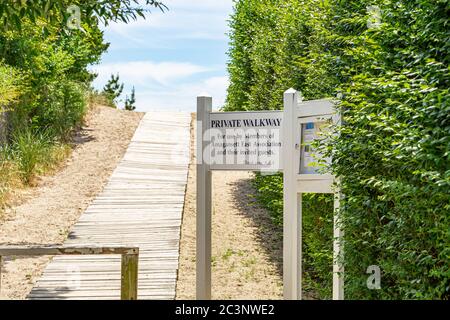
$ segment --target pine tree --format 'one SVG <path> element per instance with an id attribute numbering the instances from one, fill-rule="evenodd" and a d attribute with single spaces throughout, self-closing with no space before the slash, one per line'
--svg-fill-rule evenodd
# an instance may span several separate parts
<path id="1" fill-rule="evenodd" d="M 125 102 L 125 110 L 132 111 L 136 110 L 136 106 L 135 105 L 136 101 L 135 96 L 135 88 L 133 87 L 131 94 L 130 100 L 127 95 Z"/>
<path id="2" fill-rule="evenodd" d="M 109 101 L 111 106 L 116 107 L 117 107 L 117 98 L 119 98 L 123 91 L 124 85 L 124 84 L 119 82 L 119 74 L 116 75 L 118 76 L 111 75 L 111 79 L 108 82 L 103 89 L 103 94 L 107 97 Z"/>

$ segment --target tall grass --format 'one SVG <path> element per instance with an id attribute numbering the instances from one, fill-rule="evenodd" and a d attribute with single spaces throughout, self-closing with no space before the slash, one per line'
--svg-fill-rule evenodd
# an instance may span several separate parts
<path id="1" fill-rule="evenodd" d="M 53 140 L 49 133 L 34 132 L 30 129 L 24 129 L 13 134 L 12 142 L 8 145 L 0 146 L 0 214 L 2 208 L 12 200 L 16 191 L 26 186 L 32 186 L 35 182 L 37 176 L 52 172 L 59 168 L 61 163 L 70 155 L 72 149 L 69 144 L 60 143 Z"/>
<path id="2" fill-rule="evenodd" d="M 117 108 L 117 107 L 111 99 L 111 98 L 102 92 L 92 89 L 89 94 L 88 99 L 90 107 L 91 106 L 98 105 L 105 106 L 113 108 Z"/>
<path id="3" fill-rule="evenodd" d="M 45 160 L 50 148 L 51 143 L 47 135 L 40 133 L 34 133 L 29 128 L 16 133 L 13 138 L 13 148 L 14 158 L 16 161 L 22 179 L 26 184 L 30 184 L 36 173 L 37 166 Z"/>
<path id="4" fill-rule="evenodd" d="M 13 158 L 13 152 L 9 146 L 0 146 L 0 210 L 8 202 L 10 195 L 11 190 L 16 189 L 22 186 L 23 184 L 18 168 L 17 164 Z"/>

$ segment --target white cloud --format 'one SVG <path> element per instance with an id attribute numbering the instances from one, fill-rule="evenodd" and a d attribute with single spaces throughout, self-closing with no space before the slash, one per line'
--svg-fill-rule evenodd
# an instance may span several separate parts
<path id="1" fill-rule="evenodd" d="M 228 86 L 228 77 L 212 77 L 193 83 L 184 83 L 165 90 L 149 90 L 141 91 L 137 90 L 136 94 L 138 111 L 161 111 L 165 110 L 176 111 L 187 111 L 194 112 L 196 109 L 196 96 L 208 94 L 213 97 L 213 108 L 218 109 L 224 105 L 226 94 L 226 90 Z"/>
<path id="2" fill-rule="evenodd" d="M 167 85 L 172 82 L 183 79 L 202 72 L 210 71 L 211 69 L 190 63 L 182 62 L 165 62 L 157 63 L 149 61 L 133 61 L 135 62 L 113 63 L 104 64 L 91 68 L 99 75 L 95 83 L 106 83 L 112 74 L 119 74 L 121 81 L 136 85 L 149 86 L 157 84 L 162 85 Z"/>
<path id="3" fill-rule="evenodd" d="M 189 96 L 197 96 L 204 95 L 208 95 L 213 97 L 213 103 L 215 107 L 220 107 L 224 105 L 226 94 L 226 90 L 229 84 L 229 80 L 227 76 L 220 76 L 218 77 L 211 77 L 204 80 L 198 83 L 194 83 L 180 86 L 181 92 Z"/>
<path id="4" fill-rule="evenodd" d="M 224 103 L 229 80 L 225 75 L 225 54 L 221 52 L 227 41 L 228 19 L 232 6 L 232 0 L 161 0 L 169 7 L 169 11 L 162 13 L 154 9 L 146 20 L 140 19 L 129 24 L 119 23 L 110 24 L 106 29 L 106 38 L 112 42 L 108 55 L 108 61 L 113 63 L 106 63 L 91 68 L 100 75 L 94 83 L 95 88 L 101 89 L 108 80 L 112 74 L 120 73 L 120 80 L 126 84 L 124 95 L 129 93 L 132 86 L 136 86 L 136 95 L 138 111 L 162 110 L 169 110 L 196 111 L 196 96 L 206 92 L 213 97 L 213 108 L 220 108 Z M 139 60 L 130 62 L 123 62 L 125 56 L 127 60 Z"/>
<path id="5" fill-rule="evenodd" d="M 194 1 L 178 0 L 167 0 L 163 2 L 169 7 L 169 10 L 163 13 L 158 10 L 154 10 L 147 15 L 147 19 L 139 19 L 128 24 L 120 23 L 112 23 L 105 29 L 109 32 L 117 34 L 129 40 L 138 44 L 151 46 L 155 43 L 148 43 L 148 38 L 150 34 L 155 42 L 186 39 L 225 40 L 228 27 L 227 19 L 232 5 L 230 0 L 225 1 L 221 0 L 198 0 Z"/>

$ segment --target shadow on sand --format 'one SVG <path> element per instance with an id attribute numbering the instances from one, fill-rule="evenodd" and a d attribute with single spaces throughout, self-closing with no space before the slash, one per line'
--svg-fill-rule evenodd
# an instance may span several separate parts
<path id="1" fill-rule="evenodd" d="M 241 214 L 248 218 L 250 218 L 256 229 L 257 240 L 271 261 L 276 267 L 280 277 L 282 276 L 283 236 L 282 234 L 283 230 L 281 226 L 276 226 L 272 221 L 267 211 L 256 202 L 255 197 L 256 190 L 252 187 L 250 179 L 240 179 L 232 184 L 232 197 L 234 204 Z"/>
<path id="2" fill-rule="evenodd" d="M 269 258 L 272 263 L 276 266 L 278 274 L 282 279 L 283 271 L 283 227 L 274 224 L 267 210 L 261 207 L 257 202 L 255 197 L 256 192 L 251 183 L 251 179 L 241 179 L 232 184 L 232 197 L 234 204 L 239 210 L 240 214 L 248 218 L 250 218 L 257 231 L 257 240 Z M 309 291 L 303 291 L 303 299 L 308 300 L 317 300 L 317 294 Z"/>

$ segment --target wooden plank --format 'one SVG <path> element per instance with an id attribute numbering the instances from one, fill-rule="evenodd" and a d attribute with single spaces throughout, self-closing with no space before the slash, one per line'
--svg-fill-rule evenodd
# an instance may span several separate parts
<path id="1" fill-rule="evenodd" d="M 139 254 L 139 247 L 134 247 L 117 245 L 113 246 L 94 246 L 96 245 L 88 246 L 44 246 L 37 245 L 21 246 L 14 245 L 10 246 L 0 246 L 0 256 L 42 256 L 49 255 L 47 256 L 62 255 L 93 255 L 132 254 Z"/>
<path id="2" fill-rule="evenodd" d="M 142 120 L 121 162 L 113 173 L 104 189 L 92 203 L 72 229 L 64 245 L 74 246 L 93 245 L 114 246 L 135 246 L 140 248 L 138 274 L 129 275 L 138 279 L 138 289 L 129 288 L 130 291 L 137 292 L 139 299 L 175 299 L 175 294 L 179 255 L 179 242 L 181 223 L 190 157 L 190 113 L 147 113 Z M 55 256 L 47 267 L 29 295 L 28 299 L 69 299 L 80 300 L 119 299 L 121 286 L 121 256 L 91 256 Z M 68 280 L 75 276 L 77 285 L 68 285 Z"/>

